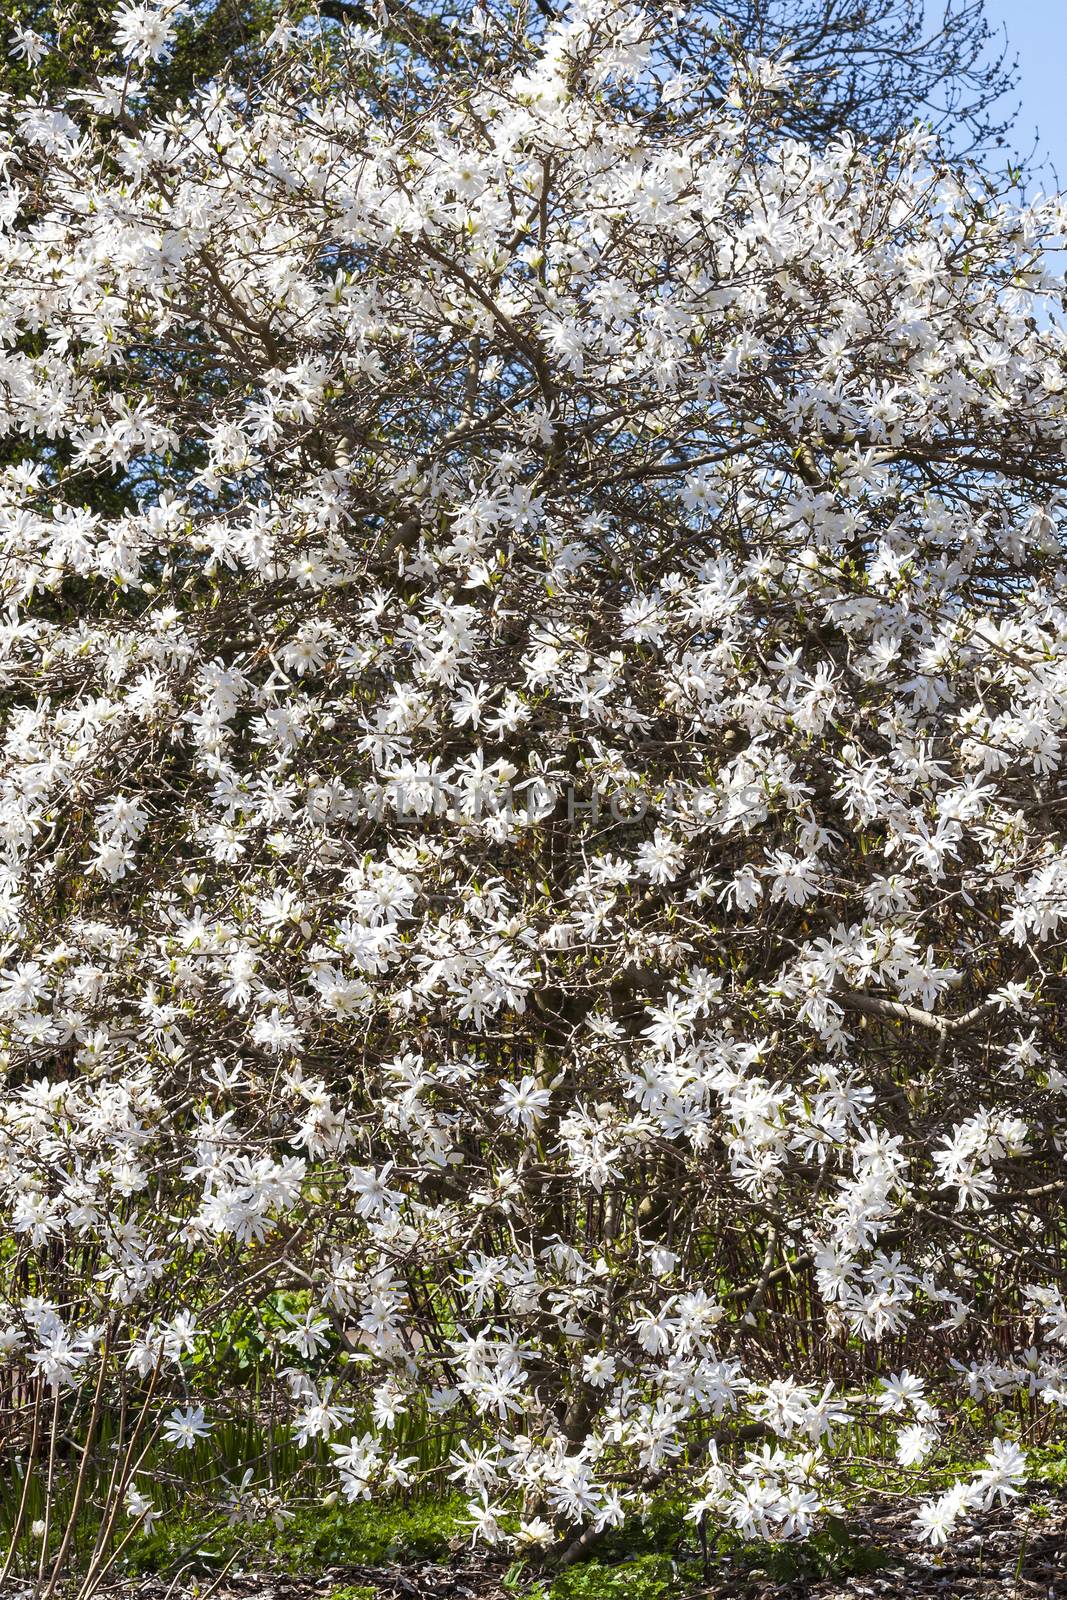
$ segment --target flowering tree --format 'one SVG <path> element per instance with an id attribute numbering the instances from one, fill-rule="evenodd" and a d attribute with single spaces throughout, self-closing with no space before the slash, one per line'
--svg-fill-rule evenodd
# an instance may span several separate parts
<path id="1" fill-rule="evenodd" d="M 1067 348 L 1048 254 L 1067 224 L 1059 198 L 1012 210 L 982 173 L 941 163 L 920 131 L 870 151 L 843 135 L 818 148 L 782 134 L 789 68 L 701 30 L 691 57 L 687 19 L 585 0 L 529 32 L 519 11 L 470 18 L 470 46 L 437 67 L 390 30 L 276 23 L 249 73 L 149 115 L 138 95 L 175 25 L 166 8 L 127 6 L 117 16 L 119 75 L 7 104 L 1 199 L 3 659 L 0 1189 L 11 1241 L 0 1266 L 10 1436 L 48 1478 L 45 1517 L 30 1530 L 28 1473 L 8 1558 L 35 1537 L 43 1575 L 60 1573 L 79 1517 L 97 1527 L 84 1593 L 154 1510 L 144 1462 L 177 1461 L 245 1402 L 226 1362 L 239 1329 L 261 1341 L 260 1400 L 311 1458 L 325 1446 L 351 1499 L 411 1483 L 433 1445 L 469 1498 L 474 1536 L 578 1551 L 656 1484 L 684 1485 L 692 1512 L 765 1537 L 803 1536 L 848 1481 L 857 1429 L 920 1490 L 949 1415 L 969 1395 L 974 1474 L 920 1507 L 917 1530 L 936 1544 L 971 1507 L 1013 1494 L 1067 1398 L 1062 1226 L 1067 848 L 1060 780 L 1067 707 Z M 103 1414 L 118 1413 L 104 1486 L 89 1471 Z M 73 1495 L 53 1527 L 50 1490 L 66 1473 Z M 991 1437 L 1010 1409 L 1025 1434 Z"/>

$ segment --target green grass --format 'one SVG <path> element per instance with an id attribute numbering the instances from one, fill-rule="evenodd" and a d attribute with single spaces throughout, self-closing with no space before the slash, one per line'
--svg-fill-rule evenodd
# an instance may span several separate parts
<path id="1" fill-rule="evenodd" d="M 234 1422 L 221 1425 L 214 1435 L 179 1461 L 171 1454 L 167 1462 L 184 1470 L 181 1478 L 147 1467 L 139 1479 L 162 1515 L 153 1531 L 136 1535 L 121 1556 L 115 1575 L 215 1575 L 232 1560 L 249 1570 L 320 1574 L 326 1568 L 372 1569 L 419 1560 L 447 1561 L 467 1540 L 465 1503 L 458 1494 L 442 1494 L 440 1470 L 431 1465 L 419 1488 L 400 1499 L 350 1504 L 335 1499 L 333 1470 L 325 1460 L 305 1459 L 296 1497 L 252 1525 L 231 1525 L 212 1508 L 221 1471 L 236 1484 L 246 1463 L 257 1461 L 256 1482 L 291 1483 L 298 1455 L 289 1439 Z M 703 1550 L 697 1530 L 685 1520 L 685 1500 L 662 1495 L 605 1537 L 586 1560 L 554 1576 L 527 1560 L 515 1561 L 503 1580 L 510 1594 L 551 1600 L 660 1600 L 661 1595 L 681 1597 L 728 1575 L 760 1574 L 774 1583 L 848 1578 L 875 1570 L 890 1558 L 851 1532 L 846 1518 L 826 1518 L 815 1535 L 803 1542 L 762 1544 L 708 1524 Z M 844 1503 L 859 1505 L 878 1489 L 918 1490 L 914 1472 L 857 1471 Z M 1067 1445 L 1029 1448 L 1033 1482 L 1062 1490 L 1067 1484 Z M 955 1460 L 949 1450 L 922 1475 L 922 1492 L 932 1492 L 973 1472 L 974 1461 Z M 38 1473 L 32 1481 L 18 1572 L 27 1577 L 37 1554 L 29 1529 L 43 1507 L 43 1484 Z M 51 1548 L 56 1548 L 63 1529 L 63 1497 L 69 1493 L 69 1470 L 57 1478 Z M 72 1555 L 74 1565 L 91 1547 L 96 1513 L 87 1504 Z M 341 1586 L 328 1600 L 372 1600 L 365 1581 Z M 22 1487 L 16 1475 L 0 1492 L 0 1527 Z M 110 1452 L 105 1448 L 93 1466 L 102 1482 L 108 1476 Z M 128 1524 L 120 1518 L 119 1539 Z"/>
<path id="2" fill-rule="evenodd" d="M 325 1567 L 378 1567 L 422 1559 L 447 1561 L 464 1537 L 465 1505 L 459 1496 L 446 1496 L 395 1505 L 366 1503 L 304 1506 L 279 1528 L 268 1521 L 252 1527 L 231 1527 L 177 1514 L 136 1544 L 123 1568 L 132 1576 L 216 1573 L 238 1555 L 243 1566 L 292 1573 L 319 1573 Z M 706 1585 L 704 1561 L 693 1526 L 684 1522 L 681 1503 L 665 1499 L 608 1536 L 592 1557 L 556 1575 L 540 1574 L 525 1562 L 515 1562 L 504 1579 L 508 1592 L 541 1600 L 663 1600 Z M 844 1578 L 870 1572 L 887 1563 L 885 1554 L 853 1536 L 843 1523 L 831 1518 L 815 1537 L 801 1543 L 772 1545 L 745 1541 L 727 1531 L 708 1530 L 709 1572 L 759 1573 L 776 1582 Z M 328 1600 L 370 1600 L 374 1590 L 359 1583 L 339 1587 Z"/>
<path id="3" fill-rule="evenodd" d="M 323 1567 L 348 1565 L 376 1567 L 407 1559 L 447 1559 L 454 1541 L 461 1536 L 465 1505 L 462 1498 L 452 1496 L 423 1499 L 396 1505 L 366 1502 L 300 1508 L 278 1528 L 269 1519 L 250 1527 L 233 1527 L 192 1517 L 173 1517 L 136 1543 L 124 1568 L 134 1575 L 171 1572 L 186 1564 L 199 1571 L 217 1570 L 238 1553 L 243 1564 L 296 1573 L 321 1571 Z"/>
<path id="4" fill-rule="evenodd" d="M 559 1574 L 546 1590 L 550 1600 L 620 1600 L 632 1594 L 636 1600 L 658 1600 L 659 1595 L 680 1595 L 690 1588 L 706 1588 L 704 1557 L 694 1527 L 684 1521 L 682 1503 L 664 1499 L 614 1533 L 599 1547 L 596 1557 Z M 707 1531 L 708 1573 L 761 1573 L 778 1583 L 840 1579 L 869 1573 L 889 1564 L 886 1553 L 853 1534 L 842 1520 L 830 1517 L 813 1537 L 796 1543 L 768 1543 L 746 1540 L 731 1531 L 709 1527 Z"/>
<path id="5" fill-rule="evenodd" d="M 336 1506 L 325 1512 L 313 1509 L 297 1516 L 282 1529 L 268 1531 L 268 1552 L 279 1566 L 305 1571 L 320 1565 L 350 1563 L 373 1566 L 404 1558 L 447 1558 L 454 1543 L 464 1537 L 465 1501 L 459 1496 L 419 1499 L 405 1505 L 376 1504 L 369 1502 Z"/>
<path id="6" fill-rule="evenodd" d="M 1067 1488 L 1067 1445 L 1033 1449 L 1027 1453 L 1033 1481 L 1055 1488 L 1062 1489 Z"/>
<path id="7" fill-rule="evenodd" d="M 679 1569 L 669 1557 L 646 1554 L 613 1565 L 591 1560 L 577 1564 L 555 1578 L 547 1592 L 551 1600 L 658 1600 L 678 1592 Z"/>
<path id="8" fill-rule="evenodd" d="M 180 1454 L 158 1443 L 149 1450 L 135 1478 L 136 1486 L 151 1497 L 159 1522 L 151 1533 L 137 1533 L 121 1558 L 118 1570 L 155 1571 L 184 1559 L 207 1571 L 247 1545 L 264 1560 L 271 1556 L 272 1541 L 277 1541 L 280 1561 L 296 1556 L 295 1540 L 322 1547 L 321 1560 L 344 1559 L 346 1547 L 382 1551 L 390 1528 L 410 1524 L 412 1541 L 424 1536 L 417 1531 L 439 1514 L 421 1507 L 461 1504 L 442 1500 L 436 1490 L 440 1471 L 455 1441 L 445 1428 L 432 1430 L 425 1415 L 416 1411 L 401 1419 L 394 1436 L 404 1453 L 414 1457 L 427 1499 L 412 1501 L 406 1509 L 389 1502 L 374 1508 L 364 1505 L 328 1511 L 323 1502 L 337 1486 L 336 1472 L 325 1446 L 300 1450 L 283 1427 L 265 1428 L 246 1416 L 220 1417 L 208 1438 Z M 115 1420 L 105 1415 L 94 1437 L 85 1496 L 66 1562 L 70 1569 L 83 1568 L 94 1546 L 104 1499 L 119 1447 Z M 269 1520 L 255 1527 L 229 1527 L 215 1508 L 250 1469 L 255 1490 L 278 1487 L 291 1496 L 296 1518 L 277 1530 Z M 47 1475 L 39 1461 L 30 1481 L 14 1574 L 26 1578 L 36 1571 L 40 1548 L 30 1529 L 44 1514 Z M 57 1463 L 52 1490 L 50 1554 L 56 1553 L 68 1521 L 80 1455 L 72 1451 Z M 23 1490 L 21 1471 L 0 1472 L 0 1562 L 6 1549 Z M 124 1538 L 130 1522 L 121 1514 L 115 1529 L 115 1545 Z M 374 1564 L 377 1556 L 352 1554 L 346 1559 Z M 369 1426 L 370 1418 L 357 1418 L 354 1427 Z"/>

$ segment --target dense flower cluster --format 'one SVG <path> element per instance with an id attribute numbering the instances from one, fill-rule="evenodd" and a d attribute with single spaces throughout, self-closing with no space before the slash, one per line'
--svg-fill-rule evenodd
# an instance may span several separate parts
<path id="1" fill-rule="evenodd" d="M 116 1383 L 177 1453 L 210 1436 L 230 1401 L 211 1354 L 239 1312 L 269 1344 L 279 1415 L 302 1448 L 329 1447 L 348 1498 L 412 1481 L 412 1424 L 446 1439 L 477 1538 L 543 1544 L 618 1522 L 640 1494 L 676 1475 L 702 1514 L 765 1537 L 805 1535 L 848 1475 L 844 1430 L 866 1425 L 918 1485 L 952 1407 L 969 1396 L 985 1425 L 1017 1401 L 1035 1426 L 1067 1405 L 1062 1236 L 1040 1223 L 1062 1188 L 1067 1085 L 1062 1026 L 1067 864 L 1061 779 L 1067 721 L 1067 347 L 1049 255 L 1067 225 L 1059 199 L 1012 210 L 975 174 L 939 165 L 918 133 L 874 157 L 844 138 L 814 150 L 775 131 L 788 64 L 738 57 L 724 98 L 685 56 L 685 18 L 582 0 L 479 70 L 428 73 L 401 44 L 357 27 L 279 25 L 264 46 L 258 84 L 215 82 L 162 117 L 142 114 L 137 73 L 166 51 L 179 11 L 149 2 L 121 8 L 112 74 L 66 98 L 10 101 L 2 157 L 0 961 L 0 1197 L 14 1245 L 0 1267 L 3 1360 L 46 1401 L 85 1412 Z M 919 1531 L 941 1542 L 967 1508 L 1018 1492 L 1025 1450 L 976 1431 L 974 1479 L 923 1505 Z M 132 1519 L 153 1518 L 134 1452 L 118 1490 Z"/>

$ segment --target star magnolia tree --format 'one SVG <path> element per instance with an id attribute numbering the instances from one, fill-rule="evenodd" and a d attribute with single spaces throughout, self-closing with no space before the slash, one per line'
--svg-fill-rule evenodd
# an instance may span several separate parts
<path id="1" fill-rule="evenodd" d="M 942 167 L 917 133 L 871 155 L 843 137 L 818 151 L 777 134 L 788 69 L 764 59 L 689 61 L 687 22 L 590 0 L 524 36 L 522 15 L 472 22 L 498 32 L 492 68 L 429 67 L 401 42 L 333 24 L 275 27 L 252 75 L 140 118 L 137 74 L 166 48 L 173 17 L 127 7 L 115 35 L 118 78 L 6 106 L 2 208 L 2 898 L 0 1186 L 9 1238 L 0 1266 L 9 1444 L 73 1487 L 40 1546 L 58 1575 L 79 1519 L 97 1523 L 89 1580 L 160 1509 L 153 1482 L 194 1457 L 209 1497 L 222 1425 L 251 1405 L 228 1352 L 252 1340 L 261 1410 L 352 1499 L 446 1473 L 468 1495 L 474 1537 L 579 1550 L 660 1484 L 682 1490 L 692 1516 L 770 1539 L 805 1535 L 848 1483 L 859 1441 L 919 1503 L 917 1534 L 939 1543 L 969 1510 L 1018 1493 L 1029 1444 L 1052 1438 L 1067 1401 L 1063 1251 L 1064 1054 L 1067 352 L 1051 258 L 1067 219 L 1059 198 L 1013 210 L 978 171 Z M 972 1452 L 973 1473 L 934 1499 L 923 1485 L 946 1445 Z M 251 1457 L 237 1512 L 263 1506 L 267 1469 Z"/>

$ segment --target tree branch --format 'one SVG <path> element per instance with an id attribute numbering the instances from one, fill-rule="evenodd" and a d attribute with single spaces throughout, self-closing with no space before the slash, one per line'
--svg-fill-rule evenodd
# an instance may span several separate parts
<path id="1" fill-rule="evenodd" d="M 932 1012 L 910 1004 L 852 991 L 838 991 L 832 996 L 844 1009 L 887 1019 L 908 1022 L 934 1032 L 944 1037 L 951 1037 L 964 1032 L 986 1017 L 1001 1009 L 1001 1000 L 993 998 L 985 1000 L 958 1017 L 941 1017 Z"/>

